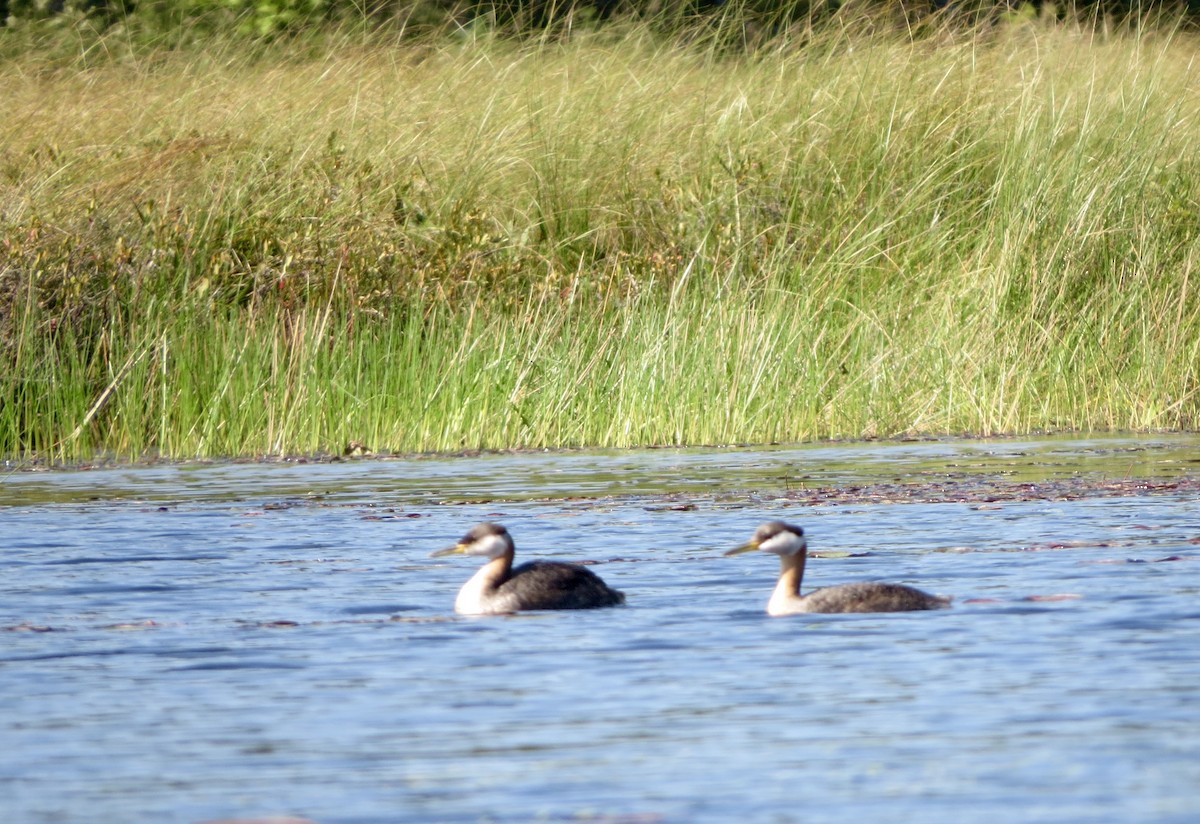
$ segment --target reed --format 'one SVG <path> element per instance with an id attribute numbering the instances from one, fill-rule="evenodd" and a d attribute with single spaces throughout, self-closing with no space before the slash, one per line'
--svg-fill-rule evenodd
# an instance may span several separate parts
<path id="1" fill-rule="evenodd" d="M 1190 278 L 1200 253 L 1199 123 L 1194 36 L 1164 25 L 1125 30 L 1033 22 L 966 30 L 945 27 L 918 38 L 878 22 L 778 31 L 750 53 L 731 53 L 722 38 L 668 36 L 648 24 L 528 42 L 475 33 L 410 42 L 351 34 L 297 52 L 119 48 L 66 65 L 28 54 L 0 65 L 7 113 L 0 140 L 0 452 L 67 461 L 106 454 L 188 457 L 337 451 L 350 440 L 393 451 L 555 446 L 730 443 L 942 433 L 1195 428 L 1200 400 L 1200 304 Z"/>

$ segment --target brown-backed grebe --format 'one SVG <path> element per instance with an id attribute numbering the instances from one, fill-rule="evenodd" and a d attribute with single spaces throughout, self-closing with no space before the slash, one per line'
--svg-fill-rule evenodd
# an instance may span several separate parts
<path id="1" fill-rule="evenodd" d="M 807 545 L 802 528 L 780 521 L 770 521 L 759 526 L 750 541 L 727 552 L 731 555 L 757 550 L 774 553 L 781 558 L 780 576 L 767 606 L 768 615 L 779 616 L 806 613 L 860 613 L 928 610 L 950 607 L 950 598 L 932 595 L 912 587 L 896 584 L 873 582 L 844 584 L 815 590 L 804 596 L 800 591 L 807 555 Z"/>
<path id="2" fill-rule="evenodd" d="M 466 615 L 507 614 L 519 611 L 543 610 L 586 609 L 613 606 L 625 603 L 624 594 L 607 586 L 597 575 L 580 565 L 551 561 L 532 561 L 513 567 L 515 545 L 506 528 L 499 524 L 487 522 L 474 527 L 455 545 L 433 553 L 434 557 L 460 554 L 485 557 L 489 559 L 460 590 L 455 602 L 455 612 Z"/>

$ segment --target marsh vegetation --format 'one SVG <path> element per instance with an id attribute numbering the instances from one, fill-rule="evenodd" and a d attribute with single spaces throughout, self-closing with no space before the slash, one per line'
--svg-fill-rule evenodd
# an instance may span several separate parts
<path id="1" fill-rule="evenodd" d="M 1196 428 L 1200 399 L 1200 299 L 1190 277 L 1200 259 L 1200 89 L 1196 36 L 1175 25 L 1112 26 L 1032 19 L 914 29 L 874 16 L 781 29 L 737 49 L 719 32 L 629 22 L 516 39 L 478 27 L 415 38 L 348 30 L 250 45 L 235 36 L 158 49 L 139 47 L 118 31 L 69 47 L 23 48 L 0 63 L 5 115 L 0 122 L 0 453 L 73 461 L 96 453 L 193 457 L 339 451 L 352 440 L 378 451 L 790 441 L 903 434 Z"/>

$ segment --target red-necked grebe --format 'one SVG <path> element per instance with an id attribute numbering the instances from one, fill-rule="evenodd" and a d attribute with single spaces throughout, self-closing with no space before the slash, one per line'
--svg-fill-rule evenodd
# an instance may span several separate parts
<path id="1" fill-rule="evenodd" d="M 816 590 L 806 595 L 801 595 L 800 590 L 807 554 L 807 546 L 802 528 L 780 521 L 770 521 L 759 526 L 750 541 L 725 553 L 731 555 L 757 550 L 774 553 L 781 558 L 781 572 L 767 607 L 768 615 L 777 616 L 805 613 L 860 613 L 928 610 L 949 607 L 951 598 L 932 595 L 912 587 L 896 584 L 872 582 L 844 584 Z"/>
<path id="2" fill-rule="evenodd" d="M 459 554 L 486 557 L 488 561 L 460 590 L 455 602 L 455 612 L 468 615 L 502 614 L 531 610 L 587 609 L 619 605 L 625 602 L 624 594 L 607 586 L 597 575 L 580 565 L 550 561 L 532 561 L 513 567 L 515 544 L 504 526 L 494 523 L 482 523 L 472 528 L 456 545 L 432 553 L 433 557 Z"/>

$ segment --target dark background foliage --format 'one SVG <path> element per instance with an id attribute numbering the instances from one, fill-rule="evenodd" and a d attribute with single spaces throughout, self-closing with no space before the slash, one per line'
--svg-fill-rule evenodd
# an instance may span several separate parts
<path id="1" fill-rule="evenodd" d="M 1185 12 L 1190 19 L 1200 18 L 1200 0 L 1069 0 L 1053 4 L 1046 0 L 433 0 L 0 0 L 0 26 L 42 21 L 66 22 L 84 20 L 101 27 L 130 22 L 159 29 L 175 26 L 232 27 L 246 34 L 266 36 L 316 25 L 354 23 L 373 25 L 395 24 L 435 26 L 483 19 L 503 27 L 535 30 L 570 17 L 600 22 L 619 16 L 668 17 L 719 14 L 736 7 L 739 13 L 789 19 L 826 16 L 849 7 L 866 10 L 892 5 L 917 14 L 935 12 L 960 15 L 968 20 L 1008 12 L 1021 7 L 1035 12 L 1049 11 L 1060 16 L 1104 14 L 1120 18 L 1162 12 Z"/>

